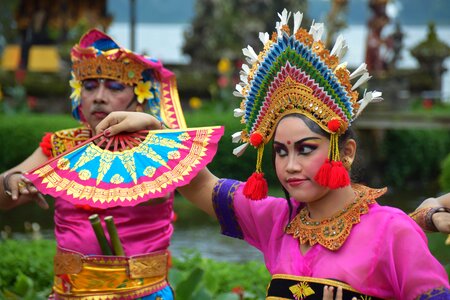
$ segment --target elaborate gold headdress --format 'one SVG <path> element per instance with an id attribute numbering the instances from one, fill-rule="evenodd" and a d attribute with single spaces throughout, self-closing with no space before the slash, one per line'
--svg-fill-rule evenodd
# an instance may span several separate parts
<path id="1" fill-rule="evenodd" d="M 309 32 L 300 27 L 303 14 L 299 12 L 293 13 L 294 23 L 292 35 L 288 24 L 291 14 L 285 9 L 280 16 L 280 22 L 276 22 L 276 30 L 270 39 L 268 33 L 260 33 L 259 37 L 265 48 L 258 55 L 250 45 L 242 50 L 249 65 L 243 64 L 240 75 L 241 81 L 236 87 L 235 96 L 243 97 L 240 107 L 233 112 L 236 117 L 241 117 L 241 123 L 246 124 L 243 130 L 233 135 L 233 142 L 245 142 L 232 152 L 239 157 L 249 144 L 257 148 L 256 170 L 248 180 L 243 192 L 249 199 L 263 199 L 267 194 L 267 186 L 261 168 L 264 145 L 269 142 L 279 121 L 283 116 L 294 113 L 305 115 L 330 134 L 330 149 L 328 158 L 314 178 L 319 184 L 333 189 L 349 185 L 348 173 L 340 162 L 338 146 L 338 136 L 343 134 L 369 102 L 382 100 L 380 91 L 364 92 L 364 98 L 359 101 L 356 89 L 370 78 L 364 62 L 351 74 L 344 63 L 340 62 L 348 47 L 342 36 L 338 37 L 332 51 L 327 50 L 320 39 L 324 29 L 322 23 L 313 23 Z M 360 77 L 353 85 L 350 81 Z"/>
<path id="2" fill-rule="evenodd" d="M 72 113 L 75 118 L 83 121 L 83 117 L 80 113 L 81 98 L 80 94 L 82 81 L 87 79 L 98 78 L 116 80 L 128 85 L 133 85 L 137 100 L 143 106 L 143 110 L 153 115 L 162 121 L 170 128 L 185 128 L 186 126 L 179 99 L 174 73 L 164 67 L 159 60 L 138 54 L 120 46 L 108 35 L 96 29 L 92 29 L 82 36 L 79 43 L 74 46 L 71 51 L 72 69 L 72 79 L 70 83 L 73 91 L 71 95 L 72 105 Z"/>

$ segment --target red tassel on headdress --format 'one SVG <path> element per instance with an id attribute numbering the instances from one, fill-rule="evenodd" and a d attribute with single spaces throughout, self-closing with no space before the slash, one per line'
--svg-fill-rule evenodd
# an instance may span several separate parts
<path id="1" fill-rule="evenodd" d="M 332 119 L 332 120 L 328 122 L 328 129 L 332 132 L 330 138 L 330 143 L 329 158 L 327 158 L 315 176 L 314 179 L 319 185 L 333 189 L 341 188 L 350 185 L 350 180 L 348 172 L 343 165 L 341 161 L 339 161 L 338 135 L 337 133 L 340 126 L 340 121 L 336 119 Z"/>
<path id="2" fill-rule="evenodd" d="M 344 187 L 349 185 L 350 184 L 350 180 L 349 176 L 348 171 L 343 165 L 341 161 L 332 161 L 331 164 L 332 164 L 331 173 L 329 178 L 328 187 L 331 189 L 336 189 Z"/>
<path id="3" fill-rule="evenodd" d="M 329 159 L 326 159 L 316 175 L 315 175 L 314 179 L 319 185 L 327 187 L 328 186 L 331 174 L 332 163 L 331 163 Z"/>
<path id="4" fill-rule="evenodd" d="M 243 192 L 244 195 L 251 200 L 260 200 L 266 198 L 268 193 L 268 185 L 266 179 L 264 178 L 264 174 L 261 169 L 262 163 L 262 159 L 264 148 L 264 144 L 259 143 L 257 148 L 257 152 L 256 171 L 250 176 L 245 184 Z M 257 137 L 259 134 L 254 134 L 251 136 Z"/>
<path id="5" fill-rule="evenodd" d="M 264 177 L 264 173 L 256 172 L 254 172 L 248 179 L 244 187 L 243 194 L 248 198 L 252 200 L 260 200 L 266 198 L 268 193 L 268 187 L 266 179 Z"/>
<path id="6" fill-rule="evenodd" d="M 346 186 L 350 184 L 350 180 L 348 172 L 343 165 L 341 161 L 330 161 L 328 158 L 321 167 L 316 175 L 315 175 L 314 179 L 319 185 L 333 189 L 341 188 Z"/>

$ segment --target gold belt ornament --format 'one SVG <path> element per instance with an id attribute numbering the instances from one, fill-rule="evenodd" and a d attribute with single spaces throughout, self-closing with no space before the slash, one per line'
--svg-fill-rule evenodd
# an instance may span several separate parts
<path id="1" fill-rule="evenodd" d="M 319 300 L 323 299 L 323 290 L 325 285 L 337 287 L 341 287 L 343 291 L 343 295 L 342 299 L 347 300 L 355 298 L 365 300 L 382 300 L 382 299 L 361 293 L 345 283 L 331 279 L 317 278 L 301 276 L 297 276 L 284 274 L 276 274 L 272 276 L 272 279 L 267 289 L 266 300 L 285 300 L 289 299 L 304 300 Z"/>
<path id="2" fill-rule="evenodd" d="M 93 300 L 112 299 L 117 297 L 138 298 L 153 293 L 167 286 L 168 258 L 168 252 L 164 251 L 130 257 L 112 256 L 85 256 L 79 253 L 58 248 L 57 252 L 54 258 L 54 271 L 55 275 L 53 288 L 56 299 L 73 300 Z"/>

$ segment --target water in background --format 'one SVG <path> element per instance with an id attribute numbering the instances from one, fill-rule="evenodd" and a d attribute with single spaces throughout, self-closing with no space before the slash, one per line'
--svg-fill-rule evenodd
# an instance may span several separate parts
<path id="1" fill-rule="evenodd" d="M 187 64 L 190 58 L 182 53 L 182 49 L 184 41 L 184 32 L 189 28 L 189 24 L 155 24 L 144 23 L 136 25 L 136 51 L 156 58 L 167 64 Z M 349 45 L 349 50 L 345 57 L 350 67 L 357 67 L 365 58 L 365 43 L 367 35 L 367 28 L 363 25 L 352 25 L 345 29 L 342 33 Z M 418 64 L 414 57 L 411 56 L 409 49 L 413 47 L 426 38 L 428 28 L 425 26 L 403 26 L 402 29 L 404 33 L 404 46 L 398 67 L 403 68 L 417 68 Z M 109 29 L 109 33 L 122 45 L 129 48 L 130 46 L 130 29 L 128 23 L 113 23 Z M 444 97 L 447 102 L 450 102 L 450 57 L 443 63 L 448 70 L 444 75 L 442 84 Z M 436 26 L 438 37 L 447 44 L 450 39 L 450 26 Z M 394 32 L 392 28 L 386 27 L 386 33 Z"/>

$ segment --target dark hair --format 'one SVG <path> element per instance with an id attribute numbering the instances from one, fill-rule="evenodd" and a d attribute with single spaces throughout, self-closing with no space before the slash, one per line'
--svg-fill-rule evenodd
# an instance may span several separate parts
<path id="1" fill-rule="evenodd" d="M 293 114 L 289 114 L 283 117 L 279 120 L 276 128 L 275 129 L 275 133 L 277 128 L 280 121 L 288 117 L 296 117 L 302 120 L 311 131 L 315 133 L 325 137 L 328 139 L 330 138 L 330 134 L 324 130 L 315 122 L 306 116 L 298 113 Z M 355 135 L 354 131 L 349 127 L 346 132 L 339 137 L 339 147 L 341 150 L 346 141 L 350 139 L 355 139 Z M 284 192 L 289 208 L 288 225 L 291 220 L 293 207 L 291 202 L 289 193 L 280 182 L 281 187 Z M 273 151 L 273 138 L 272 140 L 272 163 L 274 170 L 276 170 L 275 161 L 275 151 Z"/>

